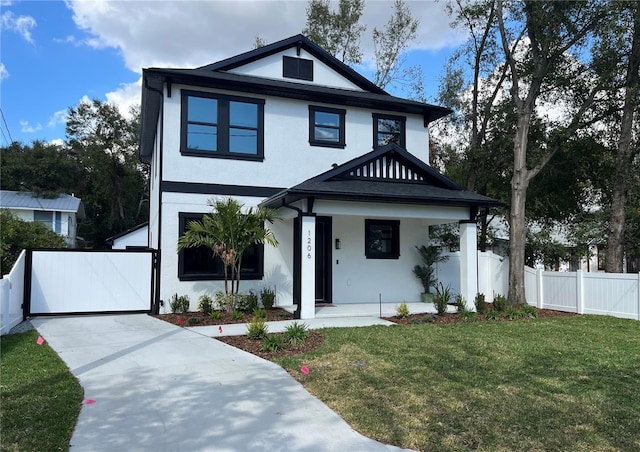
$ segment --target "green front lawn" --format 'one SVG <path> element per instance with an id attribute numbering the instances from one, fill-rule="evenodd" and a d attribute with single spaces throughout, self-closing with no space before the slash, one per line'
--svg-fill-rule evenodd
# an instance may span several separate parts
<path id="1" fill-rule="evenodd" d="M 616 450 L 640 450 L 640 322 L 599 316 L 574 316 L 507 322 L 488 322 L 448 325 L 424 325 L 330 329 L 323 330 L 326 340 L 322 347 L 302 356 L 279 358 L 278 362 L 361 433 L 382 442 L 419 450 Z M 308 376 L 299 372 L 303 363 L 311 370 Z"/>
<path id="2" fill-rule="evenodd" d="M 38 332 L 30 331 L 25 333 L 3 336 L 0 340 L 1 349 L 0 360 L 0 401 L 1 449 L 8 451 L 47 451 L 68 450 L 71 437 L 80 410 L 83 393 L 80 385 L 59 357 L 47 344 L 37 345 Z"/>

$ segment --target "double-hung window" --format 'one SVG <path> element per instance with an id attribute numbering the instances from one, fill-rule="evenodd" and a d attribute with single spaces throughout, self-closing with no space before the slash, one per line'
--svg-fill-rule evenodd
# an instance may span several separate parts
<path id="1" fill-rule="evenodd" d="M 222 261 L 218 256 L 214 256 L 213 251 L 204 245 L 199 247 L 187 248 L 180 251 L 178 258 L 178 276 L 181 281 L 204 280 L 224 280 L 224 266 Z M 257 244 L 249 247 L 243 254 L 240 275 L 242 280 L 258 280 L 263 278 L 263 258 L 264 248 L 262 244 Z M 204 214 L 199 213 L 179 213 L 179 231 L 181 236 L 186 232 L 189 222 L 194 221 L 200 221 Z"/>
<path id="2" fill-rule="evenodd" d="M 394 143 L 403 148 L 406 148 L 406 140 L 405 136 L 406 132 L 406 118 L 402 116 L 398 116 L 386 115 L 374 113 L 373 116 L 373 126 L 374 133 L 373 137 L 374 143 L 374 149 L 392 143 Z"/>
<path id="3" fill-rule="evenodd" d="M 264 137 L 264 99 L 258 99 L 182 90 L 182 101 L 181 150 L 184 155 L 192 155 L 227 158 L 258 160 L 263 159 Z"/>
<path id="4" fill-rule="evenodd" d="M 309 106 L 309 142 L 311 146 L 317 146 L 345 148 L 345 118 L 346 110 L 317 106 Z"/>
<path id="5" fill-rule="evenodd" d="M 399 228 L 400 222 L 396 220 L 383 220 L 365 219 L 365 254 L 367 259 L 398 259 L 400 255 L 399 246 Z"/>

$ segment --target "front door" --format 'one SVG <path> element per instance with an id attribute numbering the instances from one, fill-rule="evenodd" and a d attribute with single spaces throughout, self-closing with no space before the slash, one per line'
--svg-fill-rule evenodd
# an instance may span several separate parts
<path id="1" fill-rule="evenodd" d="M 332 218 L 318 216 L 316 219 L 316 236 L 315 291 L 315 295 L 316 303 L 331 303 L 331 283 L 332 277 L 331 273 L 332 253 Z"/>

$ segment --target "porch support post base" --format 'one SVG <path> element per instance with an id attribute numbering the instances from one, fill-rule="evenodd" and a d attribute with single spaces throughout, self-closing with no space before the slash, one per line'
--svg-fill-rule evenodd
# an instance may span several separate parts
<path id="1" fill-rule="evenodd" d="M 460 293 L 466 302 L 467 309 L 475 311 L 475 305 L 474 300 L 478 290 L 478 263 L 477 240 L 477 226 L 475 221 L 460 221 Z"/>

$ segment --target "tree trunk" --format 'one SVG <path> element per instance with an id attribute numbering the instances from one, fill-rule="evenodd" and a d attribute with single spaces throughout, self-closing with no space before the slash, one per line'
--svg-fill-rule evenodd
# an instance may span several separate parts
<path id="1" fill-rule="evenodd" d="M 625 86 L 625 96 L 620 136 L 617 146 L 616 164 L 613 179 L 613 188 L 612 201 L 609 225 L 609 233 L 605 258 L 605 272 L 623 272 L 624 236 L 626 216 L 625 211 L 628 195 L 628 189 L 629 169 L 632 165 L 633 155 L 631 143 L 634 112 L 637 106 L 635 96 L 640 83 L 639 71 L 640 67 L 640 3 L 638 3 L 634 12 L 634 27 L 632 45 L 627 67 Z"/>

